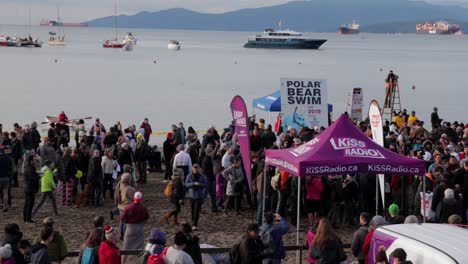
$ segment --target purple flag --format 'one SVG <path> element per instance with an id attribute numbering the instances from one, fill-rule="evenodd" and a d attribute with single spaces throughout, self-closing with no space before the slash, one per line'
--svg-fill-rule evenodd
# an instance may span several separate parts
<path id="1" fill-rule="evenodd" d="M 232 100 L 230 105 L 234 122 L 235 127 L 235 131 L 237 135 L 237 140 L 240 147 L 240 151 L 242 158 L 250 191 L 252 192 L 252 180 L 251 171 L 250 148 L 250 138 L 248 124 L 248 117 L 246 105 L 242 97 L 237 95 Z"/>

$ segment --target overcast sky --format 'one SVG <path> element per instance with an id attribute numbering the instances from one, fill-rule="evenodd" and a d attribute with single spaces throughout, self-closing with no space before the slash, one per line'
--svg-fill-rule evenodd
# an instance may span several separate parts
<path id="1" fill-rule="evenodd" d="M 0 24 L 25 24 L 28 20 L 28 10 L 31 6 L 31 19 L 33 24 L 37 24 L 42 18 L 53 19 L 56 17 L 56 11 L 57 1 L 61 3 L 61 16 L 63 21 L 68 22 L 77 22 L 86 21 L 94 18 L 111 15 L 113 14 L 113 0 L 0 0 Z M 133 14 L 142 11 L 155 11 L 177 7 L 181 7 L 193 10 L 211 13 L 220 13 L 245 8 L 275 5 L 289 2 L 289 0 L 118 0 L 118 14 Z M 432 3 L 445 4 L 468 3 L 468 0 L 424 0 Z"/>

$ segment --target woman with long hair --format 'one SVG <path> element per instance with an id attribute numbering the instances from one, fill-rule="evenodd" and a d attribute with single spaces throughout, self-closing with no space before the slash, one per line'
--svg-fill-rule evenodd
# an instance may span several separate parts
<path id="1" fill-rule="evenodd" d="M 80 252 L 78 264 L 89 263 L 99 263 L 99 261 L 98 250 L 101 243 L 105 238 L 104 233 L 104 229 L 99 227 L 95 228 L 94 228 L 88 236 L 86 241 L 81 251 Z"/>
<path id="2" fill-rule="evenodd" d="M 322 218 L 319 223 L 315 236 L 313 240 L 313 245 L 310 252 L 310 257 L 317 260 L 316 264 L 333 263 L 339 263 L 347 259 L 346 255 L 343 248 L 343 244 L 340 239 L 336 234 L 333 229 L 328 219 Z"/>

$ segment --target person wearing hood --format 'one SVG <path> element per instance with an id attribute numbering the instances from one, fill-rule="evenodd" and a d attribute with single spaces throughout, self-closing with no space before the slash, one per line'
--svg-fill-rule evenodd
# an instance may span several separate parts
<path id="1" fill-rule="evenodd" d="M 169 225 L 169 218 L 173 216 L 173 225 L 178 225 L 178 215 L 181 210 L 180 200 L 182 200 L 184 196 L 184 184 L 182 180 L 183 173 L 183 169 L 177 168 L 175 168 L 173 174 L 174 174 L 171 178 L 173 182 L 173 187 L 172 194 L 170 198 L 170 202 L 174 205 L 174 209 L 171 211 L 164 214 L 163 218 Z"/>
<path id="2" fill-rule="evenodd" d="M 144 229 L 146 221 L 149 219 L 149 215 L 148 211 L 145 206 L 142 205 L 143 194 L 140 192 L 136 192 L 134 196 L 134 202 L 126 207 L 122 213 L 120 219 L 126 226 L 124 237 L 123 248 L 126 249 L 144 249 Z M 124 264 L 127 256 L 122 256 L 122 261 Z"/>
<path id="3" fill-rule="evenodd" d="M 159 255 L 161 255 L 165 249 L 166 245 L 166 235 L 164 232 L 157 228 L 153 228 L 150 233 L 150 235 L 144 251 L 139 257 L 138 263 L 141 264 L 153 263 L 157 263 L 156 261 Z"/>
<path id="4" fill-rule="evenodd" d="M 126 142 L 123 142 L 119 151 L 117 160 L 119 165 L 122 167 L 125 165 L 130 165 L 130 167 L 133 163 L 133 161 L 132 152 L 128 143 Z"/>
<path id="5" fill-rule="evenodd" d="M 366 236 L 364 243 L 362 247 L 362 250 L 366 257 L 365 258 L 365 264 L 369 263 L 369 257 L 370 247 L 373 235 L 376 229 L 381 226 L 386 225 L 385 219 L 381 216 L 377 215 L 372 218 L 372 219 L 369 226 L 369 231 L 367 235 Z"/>
<path id="6" fill-rule="evenodd" d="M 462 211 L 461 201 L 455 199 L 454 196 L 454 191 L 451 189 L 446 189 L 444 192 L 444 198 L 438 205 L 435 212 L 435 218 L 436 222 L 443 223 L 448 223 L 448 218 L 452 215 L 454 214 L 461 215 Z"/>
<path id="7" fill-rule="evenodd" d="M 40 235 L 40 242 L 32 246 L 31 264 L 49 264 L 51 263 L 49 259 L 48 252 L 48 244 L 52 241 L 53 237 L 53 233 L 52 229 L 48 228 L 45 228 L 41 230 Z"/>
<path id="8" fill-rule="evenodd" d="M 36 207 L 33 211 L 33 216 L 38 211 L 46 200 L 48 198 L 51 200 L 55 215 L 56 215 L 60 214 L 58 212 L 55 195 L 55 191 L 56 187 L 52 170 L 54 169 L 54 162 L 50 161 L 51 160 L 48 160 L 44 161 L 44 167 L 40 170 L 43 172 L 43 176 L 41 178 L 41 192 L 42 194 L 39 202 Z"/>
<path id="9" fill-rule="evenodd" d="M 12 249 L 10 244 L 7 244 L 2 247 L 0 247 L 0 263 L 3 264 L 16 264 L 15 260 L 12 256 Z"/>
<path id="10" fill-rule="evenodd" d="M 25 223 L 35 223 L 32 219 L 32 211 L 34 206 L 35 196 L 39 190 L 39 182 L 40 178 L 36 170 L 36 166 L 39 162 L 34 155 L 29 155 L 25 161 L 26 165 L 24 172 L 24 184 L 25 202 L 23 212 L 23 219 Z"/>
<path id="11" fill-rule="evenodd" d="M 119 231 L 115 228 L 111 226 L 105 226 L 104 231 L 105 229 L 105 234 L 106 240 L 101 243 L 98 252 L 99 260 L 99 264 L 121 264 L 121 257 L 119 252 L 119 248 L 116 245 L 119 239 Z"/>
<path id="12" fill-rule="evenodd" d="M 12 255 L 15 261 L 15 264 L 25 264 L 24 258 L 22 254 L 18 248 L 18 245 L 22 238 L 23 238 L 23 234 L 20 230 L 18 225 L 14 223 L 10 224 L 7 224 L 4 229 L 4 237 L 2 241 L 1 240 L 1 245 L 5 245 L 7 244 L 11 245 Z"/>

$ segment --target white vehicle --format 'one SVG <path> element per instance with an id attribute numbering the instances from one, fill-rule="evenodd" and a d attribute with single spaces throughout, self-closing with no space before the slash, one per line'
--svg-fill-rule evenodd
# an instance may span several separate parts
<path id="1" fill-rule="evenodd" d="M 407 254 L 407 259 L 414 264 L 434 263 L 447 264 L 468 263 L 468 230 L 464 228 L 456 226 L 441 224 L 398 224 L 396 225 L 389 225 L 380 227 L 376 229 L 372 238 L 369 254 L 369 263 L 374 263 L 375 258 L 380 246 L 384 246 L 388 257 L 397 248 L 401 248 L 405 250 Z"/>
<path id="2" fill-rule="evenodd" d="M 125 36 L 123 38 L 123 42 L 124 44 L 128 43 L 137 44 L 137 40 L 133 35 L 131 32 L 127 32 Z"/>

